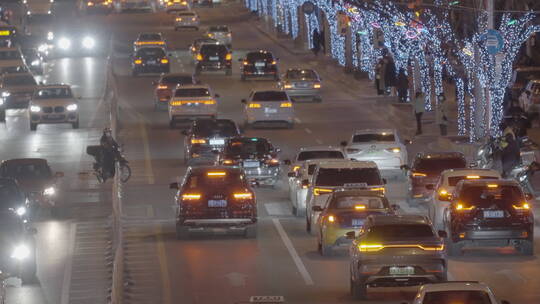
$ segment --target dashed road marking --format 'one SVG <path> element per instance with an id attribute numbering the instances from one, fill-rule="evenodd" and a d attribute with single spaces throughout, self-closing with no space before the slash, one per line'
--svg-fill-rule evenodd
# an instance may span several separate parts
<path id="1" fill-rule="evenodd" d="M 312 131 L 308 128 L 303 129 L 307 132 L 305 133 L 312 134 Z"/>
<path id="2" fill-rule="evenodd" d="M 295 123 L 299 123 L 298 124 L 302 122 L 299 118 L 294 118 Z"/>
<path id="3" fill-rule="evenodd" d="M 317 139 L 315 140 L 317 144 L 322 145 L 323 143 L 323 141 L 319 139 Z"/>
<path id="4" fill-rule="evenodd" d="M 266 210 L 269 216 L 282 216 L 287 215 L 290 213 L 288 209 L 287 211 L 286 205 L 282 203 L 268 203 L 264 204 Z"/>

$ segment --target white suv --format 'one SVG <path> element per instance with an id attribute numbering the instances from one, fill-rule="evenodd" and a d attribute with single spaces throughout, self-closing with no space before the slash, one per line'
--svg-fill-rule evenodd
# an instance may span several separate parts
<path id="1" fill-rule="evenodd" d="M 30 127 L 31 131 L 36 131 L 38 124 L 52 124 L 67 123 L 71 124 L 73 129 L 79 129 L 79 110 L 78 101 L 73 95 L 70 85 L 61 84 L 57 85 L 50 85 L 37 87 L 29 103 L 30 123 Z"/>
<path id="2" fill-rule="evenodd" d="M 413 303 L 416 304 L 435 304 L 468 303 L 491 304 L 499 304 L 495 296 L 489 287 L 483 283 L 473 281 L 469 282 L 465 281 L 450 281 L 448 282 L 422 285 L 419 289 Z M 508 301 L 502 300 L 500 304 L 510 304 Z"/>
<path id="3" fill-rule="evenodd" d="M 220 98 L 218 94 L 214 94 L 208 85 L 178 85 L 175 89 L 169 102 L 168 110 L 169 114 L 169 124 L 171 128 L 175 127 L 177 121 L 186 120 L 192 120 L 196 118 L 216 118 L 218 107 L 216 98 Z"/>
<path id="4" fill-rule="evenodd" d="M 326 162 L 320 162 L 316 168 L 311 180 L 302 180 L 302 185 L 308 188 L 306 199 L 306 230 L 311 233 L 311 224 L 316 223 L 320 212 L 313 211 L 314 205 L 324 208 L 330 193 L 337 189 L 344 188 L 358 188 L 384 192 L 386 180 L 382 178 L 376 164 L 371 161 L 335 160 Z"/>

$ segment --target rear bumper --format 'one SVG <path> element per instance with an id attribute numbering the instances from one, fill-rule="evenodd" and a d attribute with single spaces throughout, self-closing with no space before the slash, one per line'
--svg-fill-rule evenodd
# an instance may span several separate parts
<path id="1" fill-rule="evenodd" d="M 269 114 L 259 113 L 249 112 L 249 110 L 248 109 L 247 116 L 247 122 L 251 124 L 251 123 L 262 122 L 273 122 L 280 123 L 278 122 L 294 123 L 294 114 L 292 113 L 281 113 Z"/>
<path id="2" fill-rule="evenodd" d="M 180 120 L 200 118 L 209 117 L 213 117 L 217 116 L 217 108 L 212 108 L 200 109 L 196 111 L 191 110 L 191 111 L 181 109 L 177 109 L 181 107 L 169 107 L 169 117 L 171 121 Z"/>
<path id="3" fill-rule="evenodd" d="M 320 90 L 318 89 L 287 89 L 289 90 L 285 90 L 290 97 L 302 98 L 303 97 L 307 98 L 308 97 L 320 97 Z"/>
<path id="4" fill-rule="evenodd" d="M 480 241 L 501 240 L 524 239 L 530 238 L 532 234 L 532 230 L 525 227 L 521 227 L 520 229 L 512 229 L 502 230 L 504 229 L 496 230 L 465 230 L 454 234 L 453 239 L 459 241 L 469 240 Z"/>
<path id="5" fill-rule="evenodd" d="M 232 227 L 247 226 L 255 224 L 257 222 L 256 218 L 251 218 L 233 219 L 229 218 L 227 219 L 185 219 L 181 224 L 184 226 L 195 227 L 193 228 L 200 227 L 209 227 L 207 228 L 216 227 Z M 179 224 L 181 223 L 176 223 Z"/>
<path id="6" fill-rule="evenodd" d="M 444 262 L 440 261 L 417 263 L 408 263 L 405 258 L 400 264 L 413 266 L 415 270 L 413 275 L 394 275 L 389 273 L 390 266 L 394 266 L 395 265 L 371 263 L 366 264 L 361 261 L 359 270 L 360 274 L 364 279 L 366 284 L 376 287 L 410 286 L 422 284 L 439 282 L 445 279 L 446 277 L 447 270 Z"/>
<path id="7" fill-rule="evenodd" d="M 232 69 L 232 64 L 229 60 L 224 62 L 198 62 L 197 64 L 197 68 L 201 70 L 211 71 L 214 70 Z"/>
<path id="8" fill-rule="evenodd" d="M 176 22 L 175 24 L 175 28 L 182 28 L 186 27 L 193 28 L 198 28 L 199 26 L 199 22 Z"/>
<path id="9" fill-rule="evenodd" d="M 359 154 L 347 154 L 348 157 L 359 161 L 372 161 L 376 163 L 379 170 L 401 170 L 401 166 L 405 164 L 405 163 L 404 159 L 400 156 L 396 156 L 385 158 L 372 158 L 363 156 Z"/>
<path id="10" fill-rule="evenodd" d="M 140 73 L 142 72 L 144 73 L 145 72 L 149 73 L 154 72 L 159 73 L 164 72 L 168 72 L 170 68 L 169 65 L 170 64 L 162 64 L 158 65 L 139 65 L 133 66 L 133 71 Z"/>

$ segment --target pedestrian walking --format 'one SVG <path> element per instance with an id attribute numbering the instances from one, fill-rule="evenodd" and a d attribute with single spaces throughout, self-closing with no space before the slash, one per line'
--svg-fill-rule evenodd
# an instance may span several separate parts
<path id="1" fill-rule="evenodd" d="M 521 163 L 521 159 L 519 143 L 517 141 L 514 134 L 510 133 L 510 132 L 504 135 L 504 140 L 501 142 L 502 150 L 501 158 L 503 170 L 502 176 L 503 178 L 507 177 L 511 170 L 517 166 Z"/>
<path id="2" fill-rule="evenodd" d="M 409 81 L 404 69 L 401 69 L 399 74 L 398 75 L 397 84 L 398 96 L 399 102 L 403 103 L 407 102 L 408 96 Z"/>
<path id="3" fill-rule="evenodd" d="M 439 126 L 441 136 L 446 136 L 447 134 L 448 119 L 447 116 L 447 108 L 446 99 L 443 93 L 442 93 L 437 96 L 438 101 L 436 117 L 436 121 Z"/>
<path id="4" fill-rule="evenodd" d="M 415 93 L 415 97 L 412 102 L 413 110 L 416 120 L 417 128 L 416 135 L 421 135 L 422 133 L 422 121 L 421 123 L 422 116 L 425 110 L 425 101 L 424 94 L 419 91 Z"/>
<path id="5" fill-rule="evenodd" d="M 384 76 L 386 89 L 385 91 L 391 95 L 394 95 L 393 91 L 396 85 L 396 69 L 395 64 L 392 58 L 388 55 L 385 56 L 385 63 L 386 61 L 384 73 L 386 75 Z"/>
<path id="6" fill-rule="evenodd" d="M 384 77 L 383 68 L 384 63 L 382 58 L 377 64 L 375 70 L 375 83 L 377 91 L 377 95 L 383 95 L 384 93 L 384 80 L 383 75 Z"/>
<path id="7" fill-rule="evenodd" d="M 520 95 L 518 100 L 519 102 L 519 108 L 520 106 L 522 110 L 527 113 L 529 109 L 530 105 L 530 91 L 524 89 Z"/>
<path id="8" fill-rule="evenodd" d="M 318 56 L 318 54 L 320 50 L 320 35 L 318 31 L 319 30 L 315 28 L 313 31 L 312 38 L 313 48 L 312 50 L 315 56 Z"/>
<path id="9" fill-rule="evenodd" d="M 323 51 L 323 54 L 326 54 L 326 50 L 325 37 L 325 33 L 324 29 L 322 29 L 319 35 L 319 44 Z"/>

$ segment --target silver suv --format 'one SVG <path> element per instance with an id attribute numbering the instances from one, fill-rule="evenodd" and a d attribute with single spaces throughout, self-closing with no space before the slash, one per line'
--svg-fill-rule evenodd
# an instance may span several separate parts
<path id="1" fill-rule="evenodd" d="M 356 299 L 364 299 L 367 294 L 367 286 L 376 287 L 410 286 L 433 282 L 447 281 L 447 263 L 444 243 L 442 238 L 446 237 L 446 232 L 440 231 L 438 237 L 434 231 L 432 225 L 426 217 L 418 215 L 382 215 L 376 216 L 372 215 L 368 217 L 359 233 L 350 247 L 350 287 L 351 295 Z M 352 231 L 347 233 L 348 238 L 354 238 L 356 234 Z"/>

